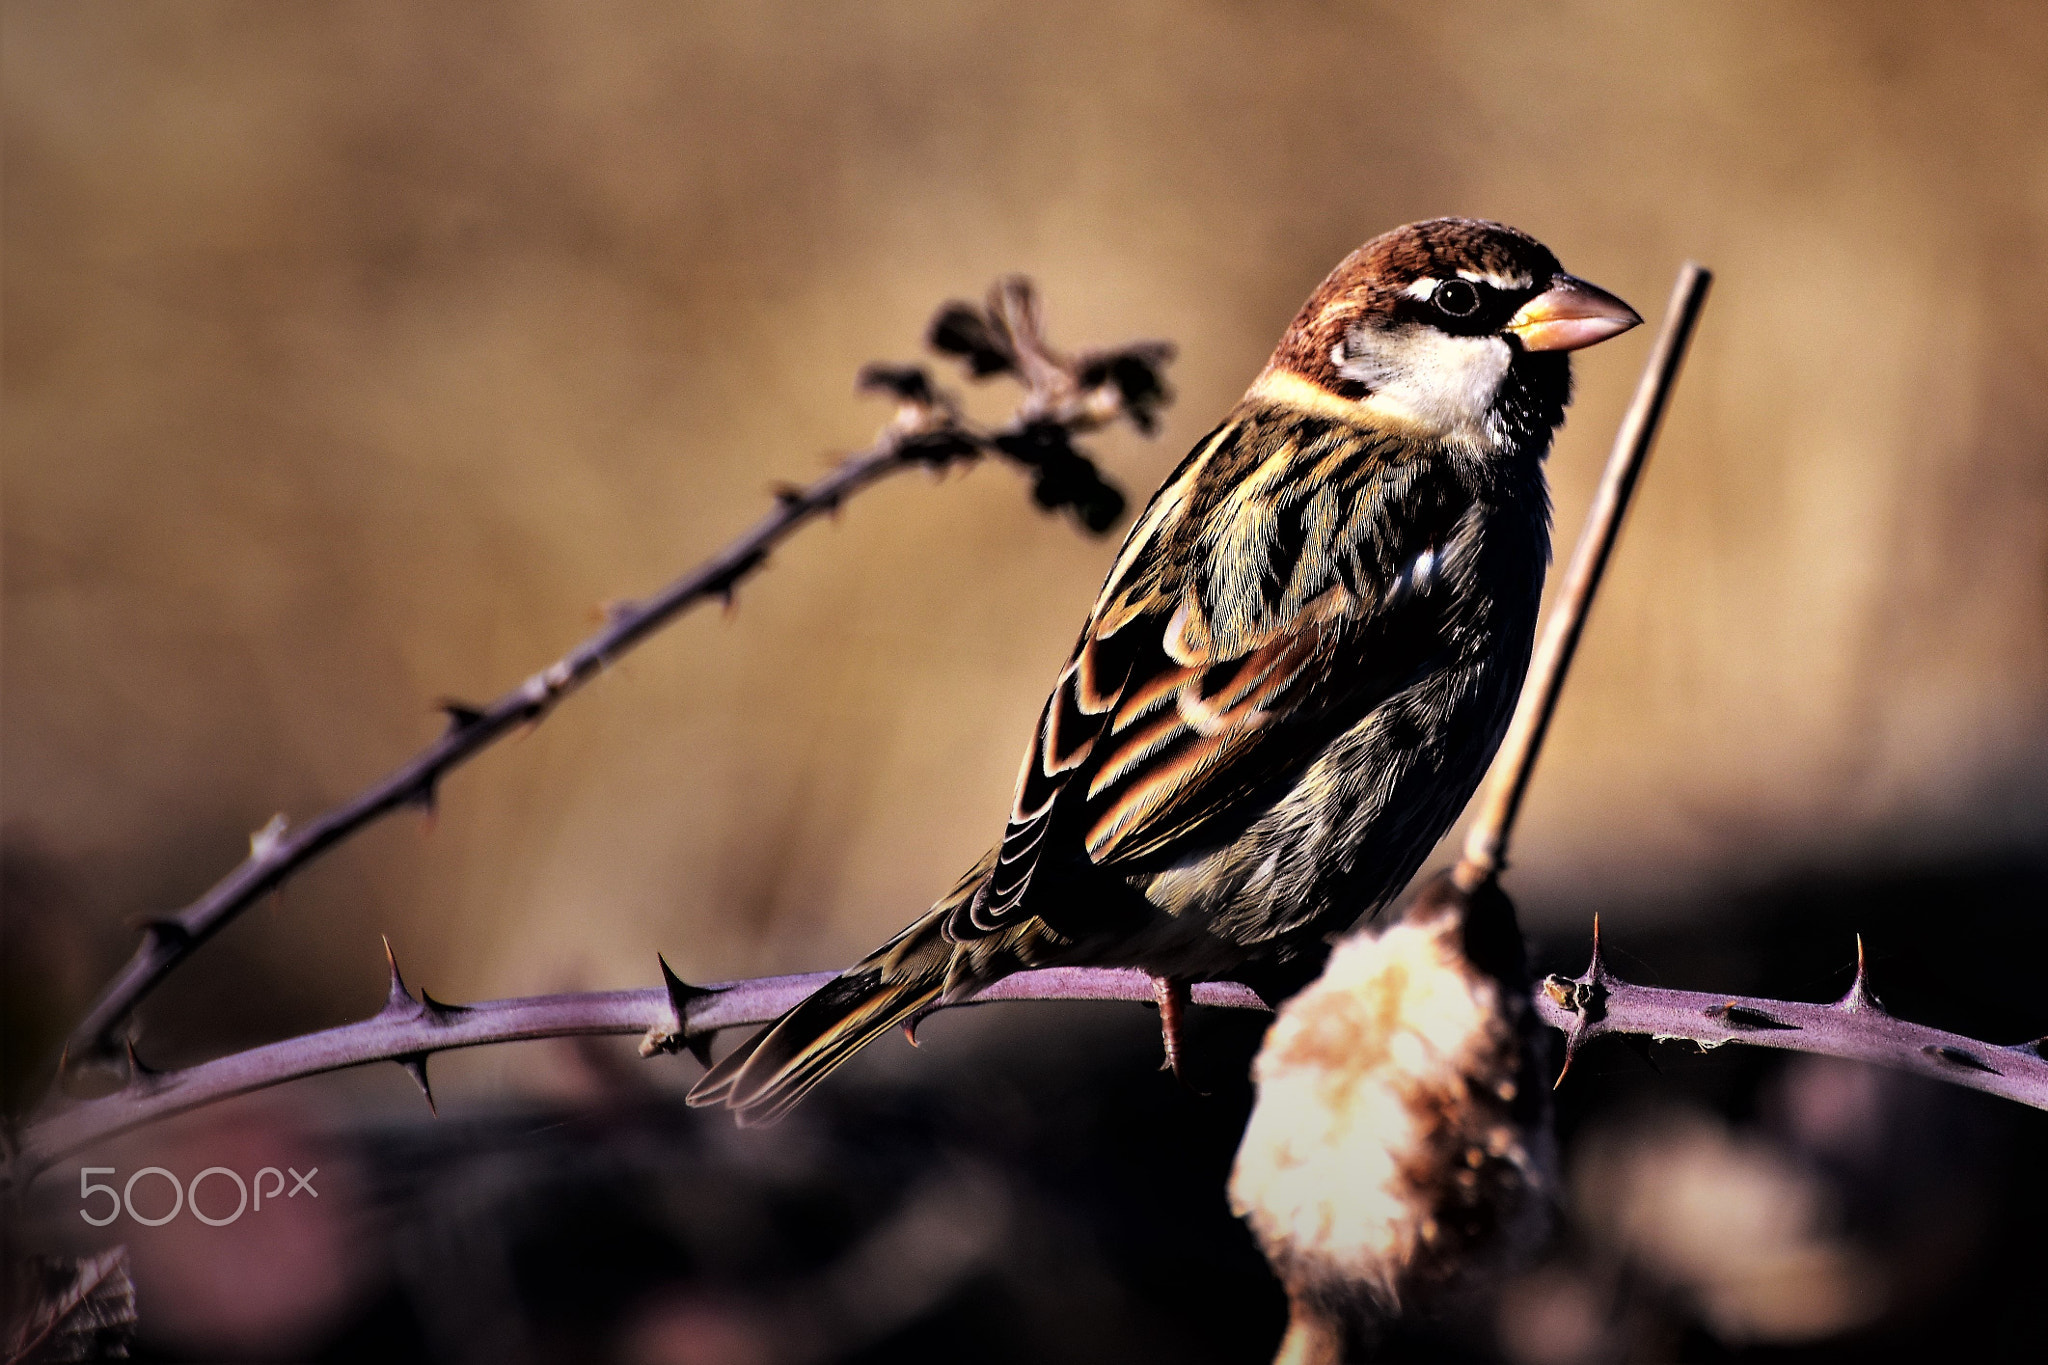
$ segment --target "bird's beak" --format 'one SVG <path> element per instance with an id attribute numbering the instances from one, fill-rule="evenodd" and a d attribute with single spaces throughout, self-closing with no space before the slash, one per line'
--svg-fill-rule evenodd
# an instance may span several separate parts
<path id="1" fill-rule="evenodd" d="M 1583 280 L 1561 273 L 1553 277 L 1549 288 L 1528 301 L 1507 323 L 1505 330 L 1516 335 L 1526 351 L 1569 351 L 1593 345 L 1640 325 L 1643 318 L 1621 299 Z"/>

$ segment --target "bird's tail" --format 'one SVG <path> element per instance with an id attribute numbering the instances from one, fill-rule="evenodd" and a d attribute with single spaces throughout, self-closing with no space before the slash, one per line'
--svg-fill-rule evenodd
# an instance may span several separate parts
<path id="1" fill-rule="evenodd" d="M 957 891 L 881 948 L 814 993 L 704 1074 L 686 1097 L 691 1106 L 724 1105 L 734 1110 L 742 1127 L 775 1122 L 830 1073 L 874 1039 L 937 1004 L 958 981 L 950 979 L 957 948 L 941 928 L 959 895 Z"/>

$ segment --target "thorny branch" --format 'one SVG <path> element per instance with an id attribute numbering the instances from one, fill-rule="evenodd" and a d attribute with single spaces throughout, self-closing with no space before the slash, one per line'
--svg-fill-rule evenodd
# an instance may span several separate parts
<path id="1" fill-rule="evenodd" d="M 386 943 L 390 975 L 387 1003 L 376 1015 L 359 1022 L 259 1047 L 175 1071 L 155 1072 L 131 1055 L 131 1078 L 121 1091 L 61 1108 L 29 1129 L 11 1165 L 10 1177 L 21 1186 L 71 1152 L 142 1125 L 229 1098 L 311 1075 L 388 1060 L 404 1066 L 433 1106 L 426 1061 L 432 1053 L 489 1044 L 575 1036 L 642 1034 L 642 1055 L 687 1050 L 706 1060 L 712 1038 L 722 1029 L 769 1023 L 835 976 L 832 972 L 809 973 L 703 986 L 689 986 L 662 964 L 662 988 L 554 995 L 453 1005 L 409 991 Z M 1152 1000 L 1153 982 L 1139 970 L 1047 969 L 1016 974 L 985 988 L 957 1006 L 1019 1000 Z M 1233 982 L 1204 982 L 1191 988 L 1195 1003 L 1263 1011 L 1270 1006 L 1249 988 Z"/>
<path id="2" fill-rule="evenodd" d="M 1126 418 L 1148 435 L 1155 429 L 1157 409 L 1172 399 L 1161 372 L 1174 354 L 1170 343 L 1144 342 L 1066 357 L 1046 343 L 1036 293 L 1028 280 L 1012 276 L 993 287 L 985 310 L 951 302 L 934 317 L 927 338 L 934 349 L 961 359 L 975 379 L 1010 373 L 1025 389 L 1013 419 L 994 431 L 974 428 L 920 366 L 869 365 L 859 376 L 861 390 L 893 396 L 898 406 L 875 442 L 808 486 L 780 488 L 774 509 L 724 550 L 648 598 L 611 606 L 605 627 L 489 704 L 443 702 L 448 725 L 440 738 L 353 798 L 293 829 L 279 816 L 253 836 L 248 858 L 198 899 L 177 913 L 151 921 L 132 958 L 92 1005 L 65 1045 L 66 1062 L 119 1055 L 121 1027 L 144 997 L 228 922 L 311 861 L 381 817 L 408 806 L 432 808 L 441 778 L 504 736 L 538 721 L 614 659 L 688 608 L 714 597 L 730 602 L 739 582 L 764 564 L 770 551 L 804 524 L 836 509 L 857 491 L 910 468 L 940 469 L 993 452 L 1030 471 L 1035 499 L 1047 509 L 1069 508 L 1089 531 L 1101 534 L 1120 520 L 1125 500 L 1074 444 L 1074 436 Z"/>
<path id="3" fill-rule="evenodd" d="M 1646 987 L 1627 982 L 1606 971 L 1596 919 L 1591 962 L 1580 978 L 1546 977 L 1533 999 L 1538 1017 L 1567 1036 L 1566 1072 L 1585 1041 L 1607 1034 L 1648 1036 L 1660 1040 L 1686 1039 L 1708 1049 L 1732 1042 L 1877 1063 L 1990 1093 L 2041 1109 L 2048 1109 L 2048 1036 L 2014 1046 L 1997 1046 L 1905 1021 L 1887 1014 L 1869 987 L 1861 938 L 1857 938 L 1857 975 L 1844 997 L 1827 1005 Z"/>

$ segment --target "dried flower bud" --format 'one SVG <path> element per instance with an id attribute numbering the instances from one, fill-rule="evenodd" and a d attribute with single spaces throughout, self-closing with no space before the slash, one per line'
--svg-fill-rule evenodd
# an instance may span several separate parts
<path id="1" fill-rule="evenodd" d="M 1077 520 L 1090 532 L 1100 535 L 1117 525 L 1127 505 L 1121 491 L 1103 479 L 1096 465 L 1073 444 L 1067 427 L 1057 422 L 1032 422 L 1015 433 L 999 436 L 994 443 L 1003 454 L 1032 470 L 1034 500 L 1048 510 L 1071 508 Z"/>
<path id="2" fill-rule="evenodd" d="M 1164 380 L 1164 366 L 1174 358 L 1175 348 L 1166 342 L 1143 342 L 1115 351 L 1084 353 L 1076 362 L 1076 380 L 1083 391 L 1113 386 L 1123 411 L 1139 431 L 1148 436 L 1156 433 L 1158 409 L 1172 401 L 1173 393 Z"/>
<path id="3" fill-rule="evenodd" d="M 1337 945 L 1321 977 L 1282 1008 L 1254 1065 L 1259 1097 L 1238 1152 L 1229 1195 L 1289 1291 L 1294 1314 L 1280 1359 L 1299 1362 L 1350 1359 L 1381 1321 L 1465 1283 L 1540 1223 L 1549 1147 L 1542 1125 L 1542 1092 L 1529 1084 L 1517 950 L 1498 963 L 1501 894 L 1489 886 L 1469 900 L 1445 879 L 1426 887 L 1403 920 L 1378 932 L 1360 931 Z"/>
<path id="4" fill-rule="evenodd" d="M 937 400 L 927 372 L 921 366 L 871 362 L 858 371 L 855 383 L 857 392 L 892 395 L 903 402 L 927 406 L 933 405 Z"/>
<path id="5" fill-rule="evenodd" d="M 979 310 L 965 303 L 953 302 L 944 306 L 932 320 L 927 335 L 928 344 L 937 351 L 962 357 L 976 379 L 1006 372 L 1015 367 L 1015 355 L 1008 341 L 997 332 Z"/>

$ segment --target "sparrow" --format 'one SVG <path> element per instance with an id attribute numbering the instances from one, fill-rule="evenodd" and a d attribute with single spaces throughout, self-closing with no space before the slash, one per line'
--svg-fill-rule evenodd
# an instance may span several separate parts
<path id="1" fill-rule="evenodd" d="M 1168 477 L 1134 524 L 1037 722 L 1001 841 L 923 916 L 705 1073 L 687 1100 L 731 1107 L 743 1125 L 774 1121 L 870 1040 L 1021 969 L 1052 966 L 1138 967 L 1154 978 L 1167 1064 L 1178 1074 L 1187 984 L 1309 952 L 1395 898 L 1467 802 L 1501 741 L 1529 661 L 1551 537 L 1544 461 L 1571 395 L 1569 352 L 1618 335 L 1642 321 L 1621 299 L 1563 271 L 1553 253 L 1529 235 L 1496 222 L 1446 217 L 1398 227 L 1353 251 L 1312 294 L 1241 401 Z"/>

